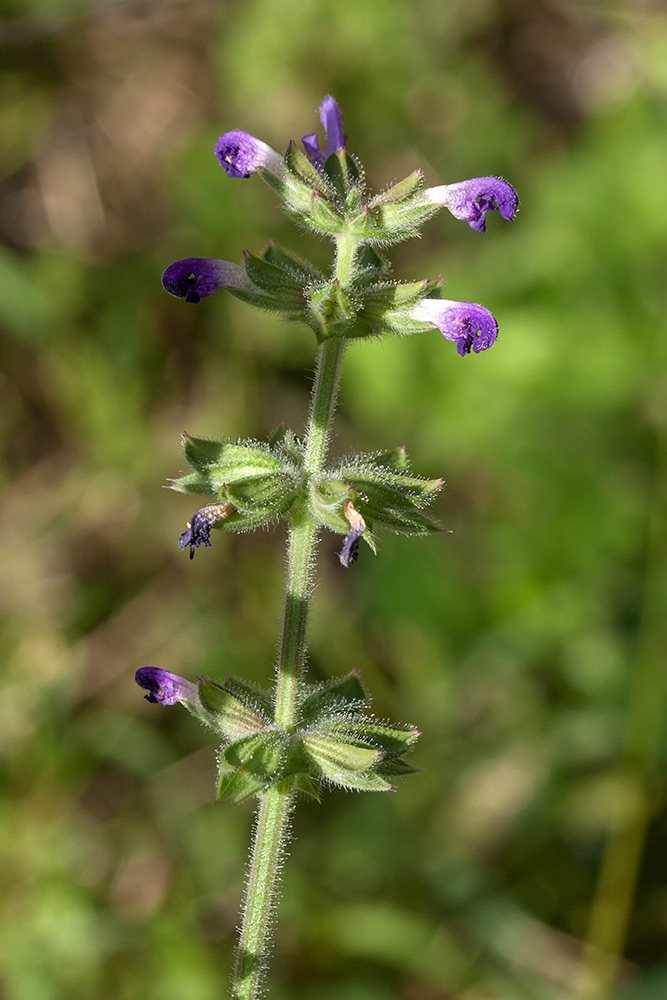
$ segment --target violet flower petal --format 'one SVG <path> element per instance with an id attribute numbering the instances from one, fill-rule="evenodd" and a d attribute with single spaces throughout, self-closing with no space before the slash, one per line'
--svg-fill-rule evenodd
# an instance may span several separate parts
<path id="1" fill-rule="evenodd" d="M 319 109 L 321 122 L 325 131 L 327 140 L 325 152 L 320 151 L 317 133 L 311 133 L 303 136 L 302 140 L 306 154 L 312 163 L 317 167 L 321 167 L 328 156 L 340 149 L 345 148 L 347 138 L 343 132 L 340 110 L 334 98 L 328 95 L 322 101 Z"/>
<path id="2" fill-rule="evenodd" d="M 316 133 L 310 133 L 302 137 L 302 142 L 308 159 L 314 164 L 320 166 L 324 159 L 324 155 L 320 152 L 318 138 Z"/>
<path id="3" fill-rule="evenodd" d="M 138 685 L 149 692 L 145 697 L 149 702 L 165 705 L 173 705 L 179 702 L 195 706 L 200 704 L 198 689 L 196 685 L 180 676 L 158 668 L 147 666 L 136 671 L 135 678 Z"/>
<path id="4" fill-rule="evenodd" d="M 467 221 L 471 228 L 480 232 L 486 232 L 486 212 L 499 210 L 501 217 L 510 222 L 514 220 L 518 207 L 518 197 L 515 190 L 509 183 L 498 177 L 481 177 L 428 189 L 422 195 L 429 204 L 440 204 L 448 208 L 452 215 L 459 220 Z"/>
<path id="5" fill-rule="evenodd" d="M 359 546 L 359 542 L 365 528 L 352 528 L 345 537 L 343 545 L 339 554 L 339 558 L 342 565 L 347 568 L 358 558 Z"/>
<path id="6" fill-rule="evenodd" d="M 197 303 L 202 299 L 210 296 L 224 286 L 249 290 L 253 287 L 243 267 L 222 260 L 202 258 L 186 258 L 173 263 L 163 272 L 162 281 L 164 288 L 171 294 L 184 299 L 186 302 Z"/>
<path id="7" fill-rule="evenodd" d="M 339 558 L 342 565 L 347 568 L 357 559 L 359 548 L 359 541 L 367 526 L 363 517 L 359 511 L 355 509 L 351 499 L 347 499 L 344 504 L 343 509 L 343 513 L 350 525 L 350 530 L 344 540 L 343 546 L 339 554 Z"/>
<path id="8" fill-rule="evenodd" d="M 340 110 L 334 98 L 329 95 L 327 95 L 320 104 L 320 119 L 325 131 L 327 138 L 326 157 L 339 150 L 345 148 L 347 137 L 343 132 L 342 125 L 342 120 Z"/>
<path id="9" fill-rule="evenodd" d="M 283 157 L 261 140 L 242 130 L 233 130 L 222 135 L 217 142 L 215 152 L 220 164 L 230 178 L 246 178 L 262 168 L 277 177 L 282 175 L 284 167 Z"/>
<path id="10" fill-rule="evenodd" d="M 194 551 L 202 544 L 206 547 L 211 547 L 210 534 L 212 527 L 217 523 L 232 515 L 237 509 L 229 500 L 221 504 L 210 505 L 199 510 L 195 513 L 187 529 L 179 536 L 179 547 L 182 549 L 190 546 L 190 559 L 194 559 Z"/>
<path id="11" fill-rule="evenodd" d="M 456 343 L 458 353 L 464 357 L 472 349 L 476 354 L 491 347 L 497 339 L 498 329 L 497 321 L 491 312 L 480 304 L 437 299 L 423 299 L 412 307 L 409 314 L 411 318 L 430 323 L 437 327 L 445 338 Z"/>

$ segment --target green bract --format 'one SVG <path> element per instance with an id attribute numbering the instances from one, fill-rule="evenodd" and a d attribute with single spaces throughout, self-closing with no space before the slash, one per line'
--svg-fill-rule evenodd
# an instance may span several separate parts
<path id="1" fill-rule="evenodd" d="M 420 735 L 414 727 L 388 725 L 366 714 L 367 696 L 355 672 L 320 684 L 304 684 L 300 686 L 296 723 L 288 728 L 273 723 L 273 695 L 229 677 L 221 682 L 200 679 L 199 695 L 207 716 L 206 722 L 222 736 L 223 742 L 220 752 L 218 798 L 238 802 L 266 792 L 270 787 L 277 786 L 284 790 L 299 790 L 319 800 L 323 785 L 332 785 L 354 790 L 385 791 L 392 789 L 391 777 L 415 771 L 403 758 Z"/>
<path id="2" fill-rule="evenodd" d="M 245 531 L 308 510 L 318 524 L 340 534 L 347 534 L 351 525 L 345 513 L 345 504 L 350 501 L 366 522 L 365 541 L 375 551 L 374 528 L 383 527 L 399 533 L 421 535 L 440 530 L 440 525 L 425 511 L 444 484 L 441 479 L 423 479 L 410 473 L 405 449 L 400 448 L 384 453 L 359 454 L 315 475 L 306 473 L 303 445 L 291 431 L 281 427 L 267 443 L 215 441 L 183 435 L 186 458 L 195 471 L 172 482 L 172 487 L 179 491 L 220 501 L 229 501 L 237 510 L 214 526 L 225 531 Z"/>

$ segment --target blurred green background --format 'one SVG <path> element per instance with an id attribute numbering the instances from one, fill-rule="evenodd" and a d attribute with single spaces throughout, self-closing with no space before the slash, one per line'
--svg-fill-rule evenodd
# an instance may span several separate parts
<path id="1" fill-rule="evenodd" d="M 266 0 L 105 2 L 4 0 L 0 20 L 0 293 L 3 477 L 0 744 L 7 766 L 0 825 L 3 996 L 11 1000 L 212 1000 L 225 995 L 252 819 L 251 809 L 212 804 L 215 764 L 210 736 L 182 711 L 148 706 L 132 678 L 147 663 L 190 676 L 228 672 L 262 681 L 271 673 L 280 614 L 284 532 L 216 537 L 192 562 L 176 547 L 193 502 L 162 488 L 184 466 L 178 434 L 264 436 L 283 420 L 300 430 L 306 413 L 314 351 L 313 337 L 222 295 L 192 308 L 161 291 L 160 271 L 177 257 L 212 255 L 238 261 L 244 248 L 259 252 L 268 238 L 324 262 L 329 248 L 297 233 L 260 180 L 227 181 L 212 153 L 220 132 L 243 127 L 278 148 L 317 127 L 317 105 L 327 92 L 340 101 L 350 148 L 363 159 L 371 185 L 381 187 L 422 165 L 429 185 L 498 173 L 517 186 L 523 207 L 513 227 L 491 215 L 486 237 L 443 213 L 392 255 L 398 279 L 443 274 L 445 297 L 482 302 L 498 316 L 502 335 L 493 351 L 463 359 L 437 333 L 350 347 L 333 452 L 408 446 L 416 472 L 449 482 L 438 513 L 452 533 L 424 540 L 385 536 L 376 559 L 366 549 L 349 572 L 336 561 L 339 538 L 323 537 L 312 625 L 311 673 L 314 679 L 360 667 L 379 716 L 413 722 L 424 732 L 413 761 L 424 770 L 387 796 L 333 794 L 298 809 L 269 984 L 275 1000 L 663 1000 L 667 993 L 667 887 L 664 735 L 666 394 L 664 275 L 667 256 L 667 20 L 661 0 L 626 3 L 556 0 Z"/>

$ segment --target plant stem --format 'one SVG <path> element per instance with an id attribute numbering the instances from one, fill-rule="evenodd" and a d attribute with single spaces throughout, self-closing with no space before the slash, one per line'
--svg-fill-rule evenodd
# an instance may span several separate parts
<path id="1" fill-rule="evenodd" d="M 268 949 L 268 937 L 275 898 L 277 881 L 289 828 L 289 817 L 293 803 L 293 793 L 280 791 L 278 787 L 272 787 L 260 800 L 254 834 L 243 911 L 243 920 L 236 955 L 232 979 L 231 994 L 232 1000 L 249 1000 L 259 995 Z"/>
<path id="2" fill-rule="evenodd" d="M 259 994 L 268 951 L 271 920 L 276 900 L 278 879 L 289 831 L 289 824 L 295 793 L 278 785 L 266 792 L 260 800 L 251 853 L 241 929 L 232 981 L 231 1000 L 254 1000 Z M 275 725 L 289 731 L 296 723 L 299 687 L 304 672 L 306 648 L 306 629 L 314 575 L 318 527 L 309 511 L 303 510 L 294 515 L 289 532 L 284 615 L 276 684 Z M 320 472 L 324 464 L 335 411 L 342 361 L 346 342 L 345 338 L 333 338 L 322 341 L 318 352 L 314 385 L 307 428 L 304 470 L 307 480 Z M 337 247 L 335 277 L 343 286 L 349 283 L 357 243 L 346 237 L 340 237 Z"/>

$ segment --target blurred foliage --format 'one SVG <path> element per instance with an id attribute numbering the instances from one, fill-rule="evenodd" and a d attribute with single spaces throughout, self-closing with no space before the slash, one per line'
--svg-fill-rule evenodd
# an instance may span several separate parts
<path id="1" fill-rule="evenodd" d="M 444 213 L 427 226 L 423 239 L 394 253 L 395 274 L 405 280 L 444 272 L 446 297 L 482 302 L 497 314 L 502 335 L 492 352 L 462 360 L 438 333 L 350 347 L 334 453 L 408 445 L 416 473 L 448 480 L 440 516 L 453 533 L 419 541 L 385 535 L 376 559 L 366 552 L 349 572 L 338 566 L 335 536 L 324 537 L 311 634 L 313 680 L 359 667 L 381 717 L 408 719 L 425 732 L 414 761 L 425 769 L 389 797 L 331 795 L 298 811 L 275 948 L 272 996 L 324 1000 L 536 1000 L 608 998 L 617 951 L 621 959 L 615 998 L 661 1000 L 667 995 L 664 737 L 665 427 L 664 263 L 667 258 L 666 170 L 667 20 L 660 0 L 469 0 L 465 3 L 322 0 L 4 0 L 0 17 L 0 294 L 3 484 L 0 742 L 7 766 L 0 821 L 3 994 L 10 1000 L 211 1000 L 225 994 L 251 822 L 250 809 L 213 806 L 214 755 L 209 738 L 184 712 L 147 706 L 133 682 L 133 670 L 148 662 L 188 676 L 234 674 L 263 681 L 271 672 L 280 613 L 283 534 L 220 537 L 191 563 L 176 545 L 193 503 L 161 487 L 184 468 L 178 434 L 262 436 L 283 420 L 298 430 L 306 416 L 313 337 L 221 295 L 195 308 L 165 296 L 158 275 L 172 259 L 193 255 L 239 260 L 243 248 L 258 252 L 269 237 L 306 256 L 308 251 L 259 179 L 230 183 L 214 161 L 213 146 L 222 130 L 243 127 L 277 147 L 315 128 L 318 102 L 329 91 L 340 101 L 350 148 L 362 157 L 372 184 L 381 188 L 421 164 L 430 184 L 499 173 L 516 184 L 523 208 L 513 227 L 492 216 L 486 238 Z M 309 244 L 316 260 L 326 260 L 326 246 Z"/>

